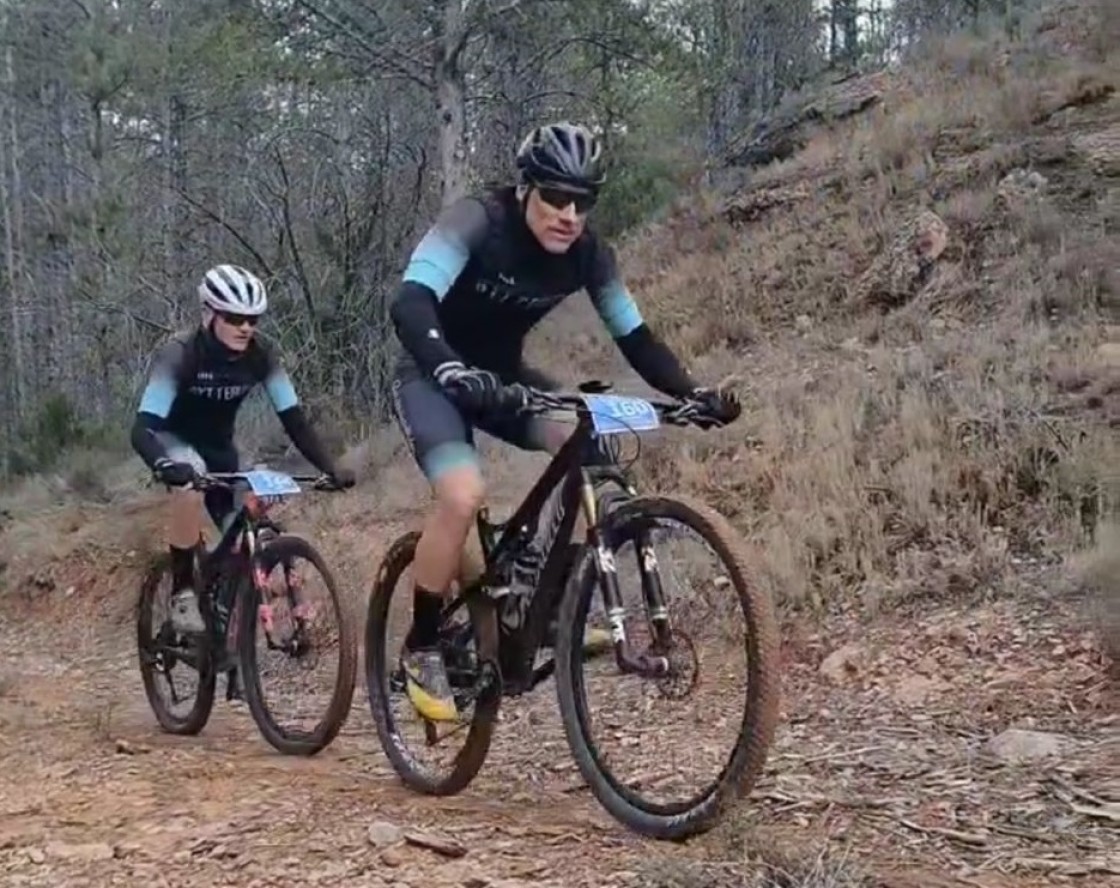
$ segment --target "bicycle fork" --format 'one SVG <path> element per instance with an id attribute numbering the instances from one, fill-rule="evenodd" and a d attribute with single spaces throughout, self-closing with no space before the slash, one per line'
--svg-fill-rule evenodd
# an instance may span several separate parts
<path id="1" fill-rule="evenodd" d="M 670 673 L 670 663 L 667 657 L 642 653 L 635 653 L 627 637 L 625 627 L 625 611 L 619 586 L 614 555 L 605 543 L 599 530 L 596 500 L 593 485 L 584 471 L 580 490 L 582 505 L 587 522 L 589 540 L 594 552 L 597 577 L 610 627 L 616 662 L 621 672 L 628 674 L 636 674 L 644 678 L 664 678 Z M 645 606 L 654 630 L 655 644 L 663 649 L 669 640 L 668 611 L 665 605 L 654 553 L 647 532 L 642 532 L 635 541 L 639 556 L 638 560 Z"/>

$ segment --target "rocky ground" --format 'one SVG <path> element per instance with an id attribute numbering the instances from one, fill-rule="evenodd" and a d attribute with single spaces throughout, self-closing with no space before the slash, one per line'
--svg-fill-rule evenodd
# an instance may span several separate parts
<path id="1" fill-rule="evenodd" d="M 639 839 L 608 818 L 582 784 L 564 743 L 551 681 L 527 699 L 508 703 L 489 761 L 475 784 L 460 796 L 444 800 L 421 798 L 399 785 L 378 747 L 360 679 L 348 725 L 333 745 L 313 759 L 284 758 L 261 740 L 246 709 L 221 702 L 201 737 L 180 738 L 160 733 L 146 704 L 135 663 L 130 619 L 121 611 L 83 623 L 73 607 L 7 605 L 0 677 L 0 853 L 6 886 L 185 885 L 516 886 L 532 882 L 570 886 L 832 885 L 1015 886 L 1120 884 L 1120 722 L 1117 687 L 1075 600 L 1043 594 L 1047 575 L 1035 575 L 1014 597 L 921 607 L 867 625 L 842 618 L 811 631 L 791 622 L 785 629 L 783 721 L 765 775 L 750 799 L 711 834 L 676 846 Z"/>

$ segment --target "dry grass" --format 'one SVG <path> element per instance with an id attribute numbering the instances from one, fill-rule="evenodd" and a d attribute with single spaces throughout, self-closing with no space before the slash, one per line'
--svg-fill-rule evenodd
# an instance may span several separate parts
<path id="1" fill-rule="evenodd" d="M 1052 153 L 1042 194 L 1017 201 L 997 188 L 1007 172 L 1030 163 L 1029 140 L 1047 137 L 1053 109 L 1088 98 L 1075 123 L 1086 130 L 1113 107 L 1094 98 L 1115 71 L 1114 62 L 1096 63 L 1091 53 L 1036 51 L 1036 33 L 1024 44 L 957 37 L 932 50 L 895 83 L 880 109 L 814 138 L 805 151 L 757 176 L 753 188 L 771 188 L 785 181 L 816 181 L 809 198 L 778 206 L 738 228 L 712 214 L 686 213 L 623 249 L 624 266 L 653 323 L 706 380 L 737 372 L 749 380 L 748 411 L 740 428 L 719 433 L 672 435 L 646 449 L 646 484 L 701 494 L 731 516 L 758 547 L 761 574 L 784 601 L 829 606 L 858 599 L 872 607 L 900 597 L 995 590 L 1014 560 L 1075 551 L 1101 514 L 1119 509 L 1120 444 L 1104 413 L 1079 408 L 1052 383 L 1071 367 L 1091 381 L 1104 378 L 1094 350 L 1117 306 L 1116 253 L 1106 216 L 1117 194 L 1063 148 Z M 856 297 L 857 283 L 917 209 L 934 208 L 949 225 L 950 245 L 930 278 L 901 309 L 871 313 Z M 541 347 L 602 375 L 609 364 L 595 336 L 559 344 L 586 316 L 573 313 Z M 1060 45 L 1055 29 L 1089 35 L 1093 27 L 1050 23 L 1041 31 Z"/>
<path id="2" fill-rule="evenodd" d="M 1120 668 L 1120 522 L 1109 522 L 1100 527 L 1095 547 L 1080 560 L 1079 568 L 1080 578 L 1089 593 L 1091 617 L 1103 642 L 1104 648 L 1116 665 Z"/>

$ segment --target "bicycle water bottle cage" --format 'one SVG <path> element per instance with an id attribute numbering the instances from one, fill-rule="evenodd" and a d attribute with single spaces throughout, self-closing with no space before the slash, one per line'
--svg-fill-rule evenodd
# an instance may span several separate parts
<path id="1" fill-rule="evenodd" d="M 583 382 L 578 385 L 578 390 L 582 392 L 591 394 L 604 393 L 613 389 L 613 383 L 607 381 L 591 379 Z"/>

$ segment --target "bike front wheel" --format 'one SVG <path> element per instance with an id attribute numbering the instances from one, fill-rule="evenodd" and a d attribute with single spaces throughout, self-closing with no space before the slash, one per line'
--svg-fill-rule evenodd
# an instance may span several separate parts
<path id="1" fill-rule="evenodd" d="M 241 578 L 239 625 L 236 629 L 247 704 L 264 739 L 277 750 L 288 755 L 312 756 L 328 746 L 342 729 L 351 708 L 356 677 L 356 631 L 330 568 L 309 541 L 294 535 L 280 535 L 269 541 L 258 558 L 270 601 L 264 601 L 263 589 L 245 577 Z M 274 693 L 265 693 L 264 680 L 286 667 L 293 667 L 296 674 Z M 325 601 L 319 606 L 308 592 L 308 579 L 314 574 L 325 591 Z M 281 702 L 293 703 L 298 714 L 291 724 L 283 724 L 278 714 Z M 334 667 L 322 671 L 329 675 L 312 676 L 324 659 L 336 660 Z M 337 635 L 324 630 L 331 618 L 338 628 Z M 262 663 L 264 654 L 275 655 Z M 311 727 L 304 727 L 309 720 L 316 719 Z M 328 699 L 322 706 L 323 689 Z"/>
<path id="2" fill-rule="evenodd" d="M 778 629 L 771 598 L 751 580 L 743 542 L 726 520 L 709 506 L 677 498 L 643 495 L 616 504 L 599 524 L 605 553 L 588 550 L 570 578 L 560 610 L 556 673 L 559 704 L 567 739 L 579 769 L 599 802 L 619 821 L 640 834 L 661 839 L 680 839 L 712 828 L 729 802 L 747 794 L 763 769 L 779 716 Z M 663 657 L 673 670 L 667 678 L 646 678 L 622 674 L 614 661 L 593 665 L 582 656 L 584 627 L 602 569 L 614 573 L 623 560 L 618 553 L 631 545 L 644 573 L 659 572 L 656 595 L 644 587 L 645 612 L 626 627 L 634 653 Z M 651 533 L 674 525 L 701 539 L 716 565 L 710 580 L 699 580 L 695 557 L 676 565 L 667 547 L 650 545 Z M 646 793 L 710 764 L 713 773 L 699 789 L 667 801 L 651 799 Z M 719 759 L 696 737 L 704 725 L 714 722 L 734 735 L 727 757 Z M 641 773 L 631 780 L 617 775 L 614 754 L 604 750 L 620 737 L 620 746 L 640 754 Z M 746 655 L 745 690 L 727 691 L 726 663 Z M 660 581 L 671 572 L 687 573 L 679 600 L 662 595 Z M 716 701 L 705 706 L 690 699 L 703 675 L 718 691 Z M 710 658 L 698 656 L 691 635 L 715 637 L 715 651 Z M 680 720 L 663 714 L 670 702 L 693 706 Z M 684 747 L 679 757 L 663 751 L 665 741 L 679 736 Z M 696 629 L 684 627 L 690 607 L 702 611 Z M 735 702 L 743 704 L 742 719 L 727 718 L 725 712 Z M 588 701 L 591 690 L 604 691 L 611 705 Z M 633 727 L 641 715 L 651 715 L 652 726 L 645 730 Z M 624 682 L 637 696 L 618 706 Z M 649 647 L 644 649 L 636 637 L 642 629 L 649 629 Z M 727 629 L 737 611 L 746 628 Z M 596 670 L 588 678 L 584 667 Z"/>

